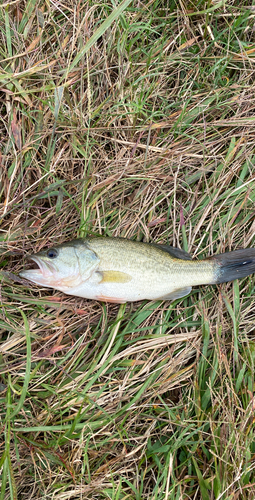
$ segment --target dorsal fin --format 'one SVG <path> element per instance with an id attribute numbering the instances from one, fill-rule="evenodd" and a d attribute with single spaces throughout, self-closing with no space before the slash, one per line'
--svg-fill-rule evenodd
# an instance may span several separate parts
<path id="1" fill-rule="evenodd" d="M 149 243 L 152 245 L 168 253 L 174 258 L 180 259 L 183 260 L 192 260 L 192 258 L 190 254 L 178 248 L 170 246 L 170 245 L 163 244 Z"/>

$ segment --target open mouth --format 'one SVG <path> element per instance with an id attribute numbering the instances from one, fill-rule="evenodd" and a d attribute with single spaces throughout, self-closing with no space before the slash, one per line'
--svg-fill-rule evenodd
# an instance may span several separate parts
<path id="1" fill-rule="evenodd" d="M 24 278 L 35 282 L 40 284 L 44 283 L 50 279 L 54 270 L 53 266 L 49 263 L 47 261 L 47 265 L 43 260 L 35 256 L 30 256 L 28 259 L 32 261 L 39 267 L 27 269 L 21 272 L 20 276 Z"/>

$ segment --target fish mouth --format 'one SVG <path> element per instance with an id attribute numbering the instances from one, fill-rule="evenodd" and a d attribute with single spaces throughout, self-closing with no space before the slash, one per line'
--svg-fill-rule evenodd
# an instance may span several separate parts
<path id="1" fill-rule="evenodd" d="M 54 270 L 55 270 L 51 263 L 47 262 L 36 256 L 29 256 L 29 260 L 31 260 L 37 264 L 37 268 L 30 269 L 22 271 L 19 275 L 24 278 L 34 282 L 38 284 L 45 285 L 50 285 L 51 282 L 54 275 Z"/>

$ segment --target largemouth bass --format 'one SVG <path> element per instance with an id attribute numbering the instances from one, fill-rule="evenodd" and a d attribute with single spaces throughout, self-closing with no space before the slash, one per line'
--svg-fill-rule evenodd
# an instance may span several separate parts
<path id="1" fill-rule="evenodd" d="M 221 254 L 202 260 L 192 260 L 190 255 L 179 249 L 165 245 L 132 241 L 124 238 L 96 237 L 75 240 L 47 249 L 29 257 L 38 265 L 38 269 L 29 269 L 21 272 L 20 276 L 42 286 L 57 289 L 67 294 L 102 301 L 121 303 L 146 299 L 153 300 L 159 299 L 174 300 L 189 294 L 193 286 L 208 284 L 216 284 L 244 277 L 255 272 L 255 248 L 244 249 Z"/>

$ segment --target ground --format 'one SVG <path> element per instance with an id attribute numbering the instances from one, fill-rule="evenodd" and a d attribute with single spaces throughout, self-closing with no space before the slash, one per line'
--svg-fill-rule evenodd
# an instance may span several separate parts
<path id="1" fill-rule="evenodd" d="M 255 152 L 254 115 L 255 9 L 247 1 L 127 0 L 121 2 L 14 0 L 0 5 L 0 173 L 1 265 L 0 368 L 0 440 L 1 500 L 55 499 L 168 500 L 253 500 L 255 496 L 254 389 L 255 337 L 254 276 L 232 283 L 194 288 L 188 297 L 171 302 L 143 302 L 119 306 L 67 296 L 59 292 L 32 285 L 18 277 L 29 254 L 73 238 L 100 234 L 169 244 L 189 251 L 195 260 L 230 250 L 255 246 Z"/>

